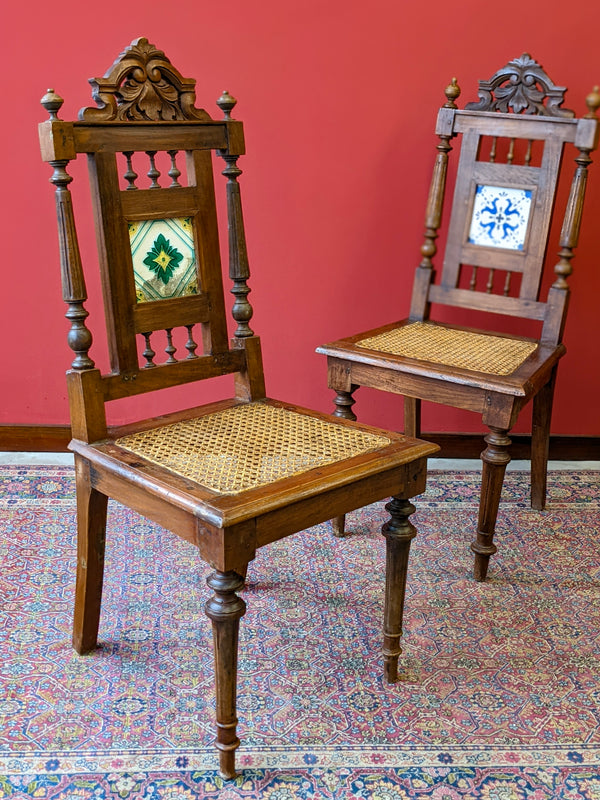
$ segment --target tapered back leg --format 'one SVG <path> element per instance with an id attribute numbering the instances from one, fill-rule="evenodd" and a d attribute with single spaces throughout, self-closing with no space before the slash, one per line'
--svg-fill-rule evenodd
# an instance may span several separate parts
<path id="1" fill-rule="evenodd" d="M 77 507 L 77 524 L 78 528 L 76 585 L 73 631 L 73 647 L 80 654 L 90 652 L 96 647 L 99 625 L 103 581 L 107 506 L 108 498 L 91 487 L 89 472 L 89 465 L 76 457 Z"/>
<path id="2" fill-rule="evenodd" d="M 549 381 L 534 398 L 533 403 L 531 456 L 531 507 L 536 510 L 544 510 L 546 503 L 547 465 L 548 464 L 550 427 L 557 368 L 555 368 Z"/>

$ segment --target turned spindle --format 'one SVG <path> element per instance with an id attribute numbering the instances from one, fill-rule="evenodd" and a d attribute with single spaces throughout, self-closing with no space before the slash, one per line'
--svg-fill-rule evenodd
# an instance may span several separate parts
<path id="1" fill-rule="evenodd" d="M 73 212 L 72 199 L 68 186 L 73 180 L 66 169 L 70 159 L 58 159 L 49 161 L 54 171 L 49 181 L 55 186 L 55 193 L 59 238 L 59 243 L 63 300 L 68 306 L 65 316 L 72 323 L 67 338 L 68 344 L 75 354 L 71 367 L 75 370 L 93 369 L 94 363 L 88 354 L 92 341 L 92 335 L 85 323 L 88 313 L 84 306 L 87 294 Z M 59 123 L 58 113 L 64 101 L 53 89 L 49 89 L 40 101 L 49 114 L 51 122 Z"/>

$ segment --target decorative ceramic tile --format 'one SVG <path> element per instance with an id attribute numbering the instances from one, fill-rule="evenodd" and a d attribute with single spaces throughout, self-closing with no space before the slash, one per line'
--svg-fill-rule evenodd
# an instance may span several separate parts
<path id="1" fill-rule="evenodd" d="M 194 246 L 192 222 L 190 218 L 166 218 L 168 219 L 133 221 L 129 222 L 129 228 L 137 301 L 144 302 L 179 297 L 197 293 L 196 259 Z"/>
<path id="2" fill-rule="evenodd" d="M 528 190 L 484 185 L 477 185 L 473 213 L 468 240 L 471 244 L 515 250 L 523 250 L 532 200 L 532 191 Z"/>

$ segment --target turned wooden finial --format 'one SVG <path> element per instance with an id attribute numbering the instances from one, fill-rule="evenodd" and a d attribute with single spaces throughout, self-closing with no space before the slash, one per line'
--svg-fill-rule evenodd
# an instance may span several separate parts
<path id="1" fill-rule="evenodd" d="M 588 108 L 588 112 L 584 117 L 590 119 L 596 119 L 596 113 L 600 107 L 600 88 L 596 85 L 592 90 L 592 91 L 586 98 L 586 104 Z"/>
<path id="2" fill-rule="evenodd" d="M 444 107 L 456 109 L 457 107 L 455 102 L 461 94 L 461 90 L 457 82 L 456 77 L 453 77 L 450 84 L 445 88 L 444 92 L 448 101 L 444 105 Z"/>
<path id="3" fill-rule="evenodd" d="M 231 112 L 237 103 L 237 99 L 230 95 L 230 94 L 226 88 L 222 94 L 216 102 L 219 107 L 224 113 L 224 120 L 231 120 Z"/>
<path id="4" fill-rule="evenodd" d="M 41 99 L 40 102 L 49 114 L 50 116 L 50 120 L 58 120 L 57 114 L 64 102 L 64 99 L 51 88 L 49 88 L 46 93 Z"/>

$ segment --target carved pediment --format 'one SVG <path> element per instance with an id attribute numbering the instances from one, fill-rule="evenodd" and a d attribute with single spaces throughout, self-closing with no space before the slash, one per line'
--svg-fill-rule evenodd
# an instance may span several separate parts
<path id="1" fill-rule="evenodd" d="M 466 110 L 483 111 L 490 111 L 522 113 L 535 115 L 570 118 L 575 116 L 573 111 L 561 108 L 567 88 L 555 85 L 540 65 L 526 52 L 520 57 L 511 61 L 486 81 L 480 81 L 478 93 L 479 101 L 470 103 L 465 106 Z"/>
<path id="2" fill-rule="evenodd" d="M 93 78 L 89 81 L 92 87 L 92 96 L 99 108 L 88 107 L 80 111 L 79 118 L 87 122 L 133 121 L 211 120 L 206 111 L 195 108 L 195 80 L 184 78 L 165 55 L 144 37 L 135 40 L 119 56 L 102 78 Z"/>

